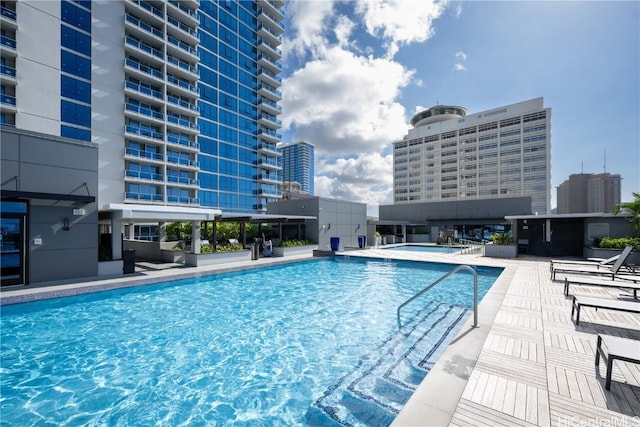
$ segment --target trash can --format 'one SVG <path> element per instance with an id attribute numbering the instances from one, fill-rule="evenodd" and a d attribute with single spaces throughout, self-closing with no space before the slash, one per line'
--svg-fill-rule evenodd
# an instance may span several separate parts
<path id="1" fill-rule="evenodd" d="M 258 260 L 259 256 L 259 244 L 255 243 L 254 242 L 251 246 L 251 260 Z"/>
<path id="2" fill-rule="evenodd" d="M 338 237 L 331 237 L 330 239 L 330 243 L 331 251 L 338 251 L 339 249 L 340 242 L 340 238 Z"/>
<path id="3" fill-rule="evenodd" d="M 129 249 L 127 250 L 123 250 L 123 274 L 127 274 L 136 272 L 135 271 L 135 250 Z"/>
<path id="4" fill-rule="evenodd" d="M 358 247 L 362 249 L 366 247 L 366 237 L 365 235 L 361 235 L 359 236 L 358 237 Z"/>

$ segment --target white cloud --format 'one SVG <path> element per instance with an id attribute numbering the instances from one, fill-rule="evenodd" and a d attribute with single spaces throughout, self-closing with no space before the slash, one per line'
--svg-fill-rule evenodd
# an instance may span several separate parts
<path id="1" fill-rule="evenodd" d="M 432 23 L 443 11 L 446 1 L 380 0 L 359 0 L 355 3 L 324 1 L 293 1 L 285 3 L 290 21 L 287 30 L 287 39 L 283 41 L 284 62 L 297 68 L 284 78 L 281 89 L 283 96 L 281 103 L 283 131 L 290 134 L 291 142 L 304 140 L 314 144 L 316 156 L 315 195 L 362 202 L 370 206 L 392 203 L 393 185 L 393 161 L 390 153 L 391 143 L 400 139 L 407 133 L 408 127 L 405 109 L 399 102 L 402 91 L 410 85 L 422 86 L 423 82 L 415 77 L 415 71 L 392 59 L 402 45 L 426 40 L 433 34 Z M 375 56 L 376 49 L 383 45 L 387 52 L 384 58 Z M 377 37 L 379 46 L 365 42 L 370 35 Z M 363 41 L 362 50 L 357 46 Z M 354 9 L 357 19 L 352 15 Z"/>
<path id="2" fill-rule="evenodd" d="M 466 53 L 462 51 L 458 51 L 455 55 L 455 58 L 462 61 L 454 64 L 454 70 L 457 71 L 466 71 L 467 69 L 465 65 L 462 62 L 466 61 L 467 57 Z"/>
<path id="3" fill-rule="evenodd" d="M 454 66 L 454 70 L 457 71 L 466 71 L 467 69 L 463 64 L 459 63 L 455 63 Z"/>
<path id="4" fill-rule="evenodd" d="M 356 5 L 356 13 L 362 15 L 368 33 L 375 36 L 381 36 L 384 40 L 387 51 L 387 58 L 393 58 L 402 45 L 417 42 L 423 42 L 429 39 L 433 34 L 432 22 L 440 16 L 446 7 L 447 0 L 440 1 L 426 0 L 357 0 Z"/>
<path id="5" fill-rule="evenodd" d="M 393 162 L 392 155 L 383 156 L 377 152 L 362 154 L 352 158 L 321 159 L 317 162 L 316 171 L 316 177 L 314 183 L 316 195 L 333 198 L 363 202 L 371 206 L 375 206 L 392 203 L 392 179 Z"/>
<path id="6" fill-rule="evenodd" d="M 462 51 L 457 51 L 455 55 L 456 58 L 460 58 L 463 61 L 465 61 L 467 57 L 467 55 Z"/>
<path id="7" fill-rule="evenodd" d="M 462 4 L 461 2 L 457 4 L 454 12 L 457 19 L 458 18 L 461 16 L 462 12 Z"/>
<path id="8" fill-rule="evenodd" d="M 282 117 L 284 130 L 295 125 L 297 139 L 303 139 L 315 144 L 317 151 L 338 154 L 345 154 L 381 150 L 406 133 L 407 127 L 404 107 L 396 101 L 402 89 L 412 82 L 413 71 L 407 70 L 399 63 L 385 59 L 357 56 L 350 52 L 335 47 L 326 49 L 325 56 L 308 62 L 282 82 L 283 99 L 281 103 L 284 113 Z"/>

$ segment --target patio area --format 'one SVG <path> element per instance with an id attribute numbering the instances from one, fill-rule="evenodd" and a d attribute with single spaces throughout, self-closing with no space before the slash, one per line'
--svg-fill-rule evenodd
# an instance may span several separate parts
<path id="1" fill-rule="evenodd" d="M 605 390 L 605 361 L 595 367 L 596 335 L 601 333 L 640 340 L 640 315 L 583 308 L 579 327 L 571 320 L 571 296 L 564 296 L 562 281 L 551 282 L 549 271 L 549 260 L 544 258 L 522 257 L 511 260 L 487 258 L 477 255 L 461 255 L 369 249 L 342 253 L 348 256 L 362 256 L 505 267 L 505 271 L 479 305 L 479 327 L 473 329 L 471 317 L 394 421 L 393 426 L 516 426 L 557 426 L 594 425 L 640 426 L 640 365 L 621 362 L 614 362 L 611 390 Z M 121 278 L 44 286 L 5 290 L 1 294 L 1 303 L 32 300 L 44 296 L 59 296 L 85 292 L 89 288 L 96 290 L 156 282 L 160 280 L 206 274 L 215 271 L 228 271 L 305 259 L 310 256 L 297 256 L 284 259 L 262 258 L 255 261 L 199 268 L 166 268 L 160 265 L 138 265 L 135 274 Z M 627 293 L 618 289 L 572 286 L 571 294 L 618 299 Z"/>

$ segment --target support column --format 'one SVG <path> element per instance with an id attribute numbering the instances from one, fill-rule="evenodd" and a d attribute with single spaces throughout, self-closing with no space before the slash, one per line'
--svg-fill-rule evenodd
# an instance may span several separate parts
<path id="1" fill-rule="evenodd" d="M 213 246 L 213 250 L 216 251 L 217 251 L 217 223 L 214 219 L 213 224 L 212 235 L 212 239 L 210 242 Z"/>
<path id="2" fill-rule="evenodd" d="M 112 260 L 118 260 L 122 259 L 122 238 L 124 230 L 122 221 L 118 219 L 111 219 L 111 236 L 112 256 Z"/>
<path id="3" fill-rule="evenodd" d="M 164 222 L 160 222 L 158 225 L 158 230 L 159 236 L 158 238 L 159 242 L 166 242 L 167 240 L 166 227 L 166 223 Z"/>
<path id="4" fill-rule="evenodd" d="M 197 254 L 201 254 L 201 221 L 192 221 L 192 253 Z"/>
<path id="5" fill-rule="evenodd" d="M 134 240 L 135 232 L 135 224 L 133 223 L 129 223 L 128 231 L 128 235 L 127 239 L 130 240 Z"/>

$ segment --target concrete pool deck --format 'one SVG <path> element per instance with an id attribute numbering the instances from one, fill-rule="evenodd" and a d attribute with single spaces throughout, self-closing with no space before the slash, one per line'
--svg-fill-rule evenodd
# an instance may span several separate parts
<path id="1" fill-rule="evenodd" d="M 472 328 L 472 315 L 467 321 L 395 420 L 392 426 L 478 426 L 483 425 L 558 426 L 591 425 L 640 426 L 640 365 L 621 362 L 614 363 L 612 388 L 608 392 L 604 386 L 605 364 L 602 360 L 598 368 L 594 363 L 597 332 L 640 339 L 640 315 L 588 309 L 582 313 L 580 325 L 576 327 L 571 318 L 571 298 L 565 297 L 561 281 L 551 282 L 549 275 L 549 259 L 523 256 L 512 260 L 487 258 L 476 255 L 460 255 L 437 253 L 368 249 L 340 253 L 344 255 L 505 267 L 504 271 L 479 305 L 479 328 Z M 3 290 L 0 294 L 0 305 L 147 284 L 176 279 L 311 259 L 308 255 L 280 258 L 263 258 L 254 261 L 196 268 L 137 262 L 136 273 L 118 277 L 70 282 L 54 282 Z M 618 298 L 621 290 L 577 286 L 571 291 L 576 294 L 610 298 Z"/>

